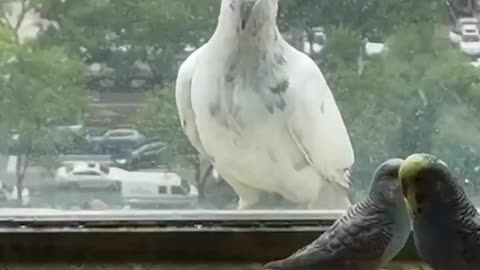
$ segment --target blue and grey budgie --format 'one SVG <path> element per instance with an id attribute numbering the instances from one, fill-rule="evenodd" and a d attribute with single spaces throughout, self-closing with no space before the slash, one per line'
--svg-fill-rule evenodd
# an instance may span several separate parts
<path id="1" fill-rule="evenodd" d="M 398 173 L 403 160 L 399 159 L 390 159 L 381 164 L 376 170 L 373 176 L 368 195 L 360 202 L 354 205 L 323 234 L 314 242 L 285 259 L 268 263 L 265 267 L 272 270 L 288 269 L 297 270 L 317 269 L 326 270 L 378 270 L 387 264 L 403 247 L 411 231 L 411 222 L 398 178 Z"/>
<path id="2" fill-rule="evenodd" d="M 415 244 L 420 256 L 435 270 L 480 270 L 480 219 L 476 209 L 467 197 L 463 189 L 459 184 L 446 163 L 431 154 L 413 154 L 406 159 L 399 172 L 403 193 L 407 200 L 413 222 Z"/>

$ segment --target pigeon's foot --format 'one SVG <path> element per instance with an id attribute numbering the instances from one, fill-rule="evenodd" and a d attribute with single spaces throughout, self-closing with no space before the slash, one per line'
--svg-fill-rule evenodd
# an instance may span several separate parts
<path id="1" fill-rule="evenodd" d="M 225 179 L 237 194 L 239 198 L 237 209 L 238 210 L 244 210 L 253 209 L 260 201 L 260 191 L 257 190 L 241 183 L 237 181 L 234 181 Z"/>
<path id="2" fill-rule="evenodd" d="M 329 184 L 324 186 L 320 191 L 316 200 L 309 203 L 307 208 L 310 209 L 333 210 L 346 210 L 352 205 L 351 201 L 349 197 L 348 190 L 342 187 L 333 184 Z"/>
<path id="3" fill-rule="evenodd" d="M 255 205 L 257 205 L 257 202 L 253 202 L 240 198 L 239 201 L 238 205 L 237 210 L 247 210 L 255 208 Z"/>

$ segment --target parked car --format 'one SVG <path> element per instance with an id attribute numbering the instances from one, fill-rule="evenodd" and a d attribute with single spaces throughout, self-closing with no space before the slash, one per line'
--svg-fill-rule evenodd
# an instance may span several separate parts
<path id="1" fill-rule="evenodd" d="M 112 168 L 106 165 L 95 162 L 76 162 L 68 164 L 57 169 L 55 180 L 60 189 L 75 190 L 100 190 L 119 191 L 121 190 L 122 180 L 124 177 L 125 171 L 119 168 Z"/>
<path id="2" fill-rule="evenodd" d="M 450 39 L 452 43 L 457 44 L 459 44 L 461 42 L 462 38 L 461 34 L 453 31 L 449 31 L 449 39 Z"/>
<path id="3" fill-rule="evenodd" d="M 136 149 L 126 154 L 122 154 L 112 155 L 112 163 L 122 168 L 130 170 L 146 169 L 155 168 L 159 168 L 163 167 L 166 163 L 168 158 L 165 153 L 167 148 L 167 144 L 158 140 L 153 142 L 147 143 Z"/>
<path id="4" fill-rule="evenodd" d="M 106 141 L 130 141 L 135 142 L 139 144 L 143 143 L 145 140 L 145 136 L 140 133 L 140 132 L 134 129 L 113 129 L 115 130 L 110 130 L 106 132 L 103 136 L 103 140 Z"/>
<path id="5" fill-rule="evenodd" d="M 386 47 L 385 43 L 378 43 L 366 41 L 365 44 L 365 52 L 367 56 L 371 56 L 380 54 L 384 52 L 386 48 Z"/>
<path id="6" fill-rule="evenodd" d="M 181 178 L 178 174 L 170 172 L 158 172 L 154 173 L 148 172 L 130 172 L 128 176 L 130 180 L 122 182 L 122 195 L 126 203 L 131 207 L 154 207 L 167 208 L 190 207 L 196 206 L 198 201 L 198 189 L 187 181 Z"/>
<path id="7" fill-rule="evenodd" d="M 144 135 L 137 130 L 133 129 L 115 129 L 106 131 L 103 135 L 99 136 L 93 136 L 89 134 L 87 136 L 87 141 L 93 145 L 99 145 L 103 149 L 104 153 L 118 153 L 127 152 L 131 149 L 140 145 L 143 144 L 146 139 Z"/>
<path id="8" fill-rule="evenodd" d="M 46 127 L 51 129 L 54 131 L 65 132 L 67 131 L 72 132 L 77 135 L 81 135 L 82 131 L 83 131 L 84 127 L 83 123 L 70 123 L 61 119 L 49 118 L 46 122 Z"/>
<path id="9" fill-rule="evenodd" d="M 478 27 L 480 25 L 480 21 L 477 18 L 473 17 L 463 17 L 458 19 L 454 29 L 454 32 L 460 33 L 460 34 L 462 33 L 465 26 L 469 25 L 473 25 Z"/>
<path id="10" fill-rule="evenodd" d="M 480 55 L 480 36 L 477 34 L 467 34 L 469 35 L 464 35 L 462 36 L 462 40 L 460 43 L 460 49 L 466 54 L 470 56 L 476 56 Z"/>
<path id="11" fill-rule="evenodd" d="M 469 35 L 479 35 L 479 32 L 478 25 L 474 24 L 466 24 L 462 26 L 461 30 L 461 34 L 462 36 Z"/>

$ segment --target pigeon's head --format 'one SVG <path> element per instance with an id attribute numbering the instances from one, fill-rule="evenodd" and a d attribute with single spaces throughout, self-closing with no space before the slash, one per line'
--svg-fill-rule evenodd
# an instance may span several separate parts
<path id="1" fill-rule="evenodd" d="M 402 193 L 400 182 L 398 179 L 399 175 L 399 170 L 404 161 L 405 160 L 396 158 L 394 159 L 389 159 L 382 163 L 375 171 L 371 182 L 370 189 L 370 195 L 374 197 L 379 198 L 383 201 L 390 204 L 400 204 L 404 205 L 404 199 Z"/>
<path id="2" fill-rule="evenodd" d="M 255 29 L 261 28 L 267 22 L 275 22 L 278 10 L 278 0 L 222 0 L 222 3 L 219 23 L 223 24 L 228 22 L 232 23 L 238 33 L 243 32 L 250 28 Z"/>
<path id="3" fill-rule="evenodd" d="M 407 201 L 410 210 L 410 214 L 415 218 L 421 215 L 423 212 L 437 209 L 441 209 L 446 212 L 446 206 L 450 204 L 458 195 L 462 196 L 463 192 L 462 188 L 455 181 L 454 177 L 447 164 L 438 158 L 430 154 L 413 154 L 406 159 L 399 171 L 399 177 L 401 182 L 403 194 Z"/>

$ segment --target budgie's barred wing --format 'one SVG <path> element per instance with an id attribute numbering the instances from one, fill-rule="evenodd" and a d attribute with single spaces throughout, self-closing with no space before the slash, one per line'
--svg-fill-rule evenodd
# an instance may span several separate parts
<path id="1" fill-rule="evenodd" d="M 347 214 L 335 222 L 335 224 L 319 238 L 304 248 L 298 251 L 286 259 L 272 262 L 266 265 L 266 269 L 324 269 L 328 270 L 355 264 L 360 261 L 366 266 L 373 268 L 380 264 L 380 261 L 393 236 L 391 229 L 391 223 L 384 218 L 373 214 L 364 215 L 365 212 L 372 212 L 366 208 L 375 206 L 365 204 L 359 204 L 350 208 Z"/>

